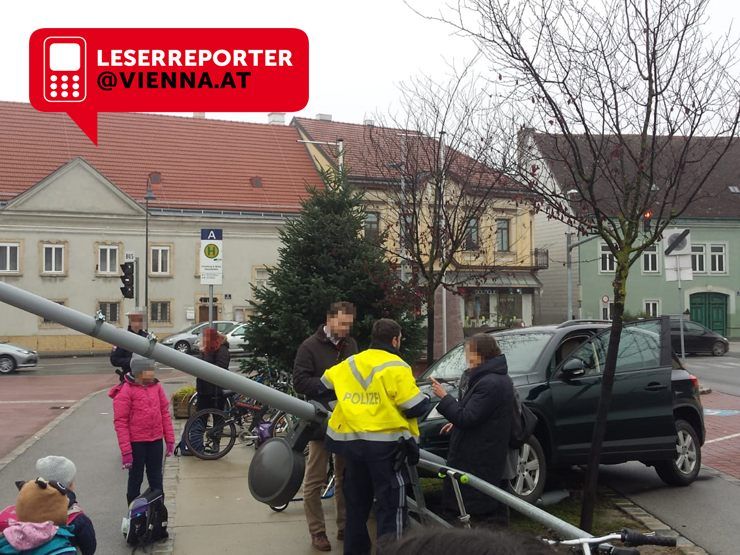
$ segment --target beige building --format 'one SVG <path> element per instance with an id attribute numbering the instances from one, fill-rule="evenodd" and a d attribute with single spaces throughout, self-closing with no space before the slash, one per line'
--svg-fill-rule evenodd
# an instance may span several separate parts
<path id="1" fill-rule="evenodd" d="M 461 338 L 463 329 L 469 332 L 477 328 L 508 325 L 515 320 L 521 320 L 527 325 L 533 324 L 535 300 L 540 287 L 536 271 L 547 266 L 547 251 L 534 249 L 534 212 L 522 189 L 503 180 L 488 200 L 480 218 L 470 222 L 470 233 L 464 250 L 456 254 L 449 281 L 464 282 L 448 300 L 448 337 Z M 377 235 L 387 230 L 386 248 L 390 261 L 400 267 L 399 260 L 392 254 L 400 251 L 402 239 L 401 218 L 398 208 L 388 201 L 389 188 L 399 187 L 399 181 L 392 178 L 392 172 L 385 171 L 400 155 L 389 151 L 388 144 L 398 144 L 399 130 L 375 126 L 371 121 L 363 125 L 335 122 L 327 115 L 316 119 L 295 118 L 292 123 L 299 131 L 304 140 L 315 142 L 308 144 L 309 153 L 319 169 L 336 168 L 338 164 L 337 139 L 342 138 L 344 153 L 343 161 L 347 168 L 349 182 L 364 189 L 367 210 L 366 235 Z M 448 198 L 458 198 L 463 194 L 461 184 L 452 176 L 446 186 Z M 418 221 L 430 221 L 429 215 L 419 216 Z M 426 232 L 420 223 L 420 235 Z M 441 306 L 436 306 L 436 313 L 440 314 Z M 448 340 L 449 347 L 455 340 Z"/>
<path id="2" fill-rule="evenodd" d="M 124 299 L 121 292 L 120 267 L 127 255 L 139 258 L 136 283 L 138 304 L 144 307 L 145 203 L 148 173 L 160 171 L 163 183 L 153 186 L 154 199 L 149 204 L 149 328 L 161 337 L 208 318 L 208 286 L 199 284 L 200 228 L 223 228 L 224 285 L 214 287 L 216 318 L 242 321 L 249 316 L 254 286 L 266 278 L 265 268 L 277 262 L 280 226 L 299 210 L 306 185 L 321 186 L 321 181 L 294 128 L 282 125 L 266 125 L 136 114 L 115 114 L 100 117 L 100 146 L 95 148 L 63 114 L 42 114 L 23 104 L 0 102 L 0 279 L 90 315 L 101 309 L 110 323 L 126 326 L 125 313 L 136 306 L 137 299 Z M 14 308 L 0 303 L 0 339 L 44 352 L 108 350 L 111 346 Z"/>

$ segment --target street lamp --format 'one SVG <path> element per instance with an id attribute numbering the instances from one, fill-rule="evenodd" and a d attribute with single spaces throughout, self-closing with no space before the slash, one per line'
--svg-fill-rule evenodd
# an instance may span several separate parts
<path id="1" fill-rule="evenodd" d="M 150 172 L 147 179 L 147 186 L 146 193 L 144 197 L 145 203 L 145 275 L 144 279 L 145 287 L 145 292 L 144 296 L 145 306 L 144 312 L 145 316 L 144 323 L 144 329 L 148 329 L 149 302 L 148 291 L 149 265 L 149 201 L 157 199 L 150 186 L 161 184 L 161 173 L 157 172 Z"/>

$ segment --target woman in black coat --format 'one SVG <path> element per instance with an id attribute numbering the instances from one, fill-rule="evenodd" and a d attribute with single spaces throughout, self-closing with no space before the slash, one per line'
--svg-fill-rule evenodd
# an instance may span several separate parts
<path id="1" fill-rule="evenodd" d="M 229 346 L 224 335 L 220 334 L 214 328 L 206 328 L 203 332 L 203 338 L 202 359 L 205 361 L 225 369 L 228 369 L 230 362 Z M 218 386 L 200 378 L 196 378 L 196 390 L 198 394 L 197 403 L 197 410 L 202 410 L 206 408 L 215 408 L 223 410 L 224 399 L 223 396 L 223 389 Z"/>
<path id="2" fill-rule="evenodd" d="M 450 421 L 442 429 L 442 433 L 451 433 L 447 463 L 451 466 L 470 473 L 494 485 L 501 486 L 508 453 L 513 411 L 514 395 L 513 385 L 508 373 L 506 358 L 501 352 L 493 336 L 486 334 L 477 334 L 466 340 L 465 351 L 468 368 L 460 381 L 459 400 L 455 400 L 436 380 L 432 380 L 434 394 L 441 398 L 436 410 Z M 471 516 L 484 520 L 492 519 L 500 523 L 508 523 L 508 507 L 468 486 L 461 485 L 466 510 Z M 459 507 L 448 479 L 444 487 L 445 508 L 457 512 Z"/>

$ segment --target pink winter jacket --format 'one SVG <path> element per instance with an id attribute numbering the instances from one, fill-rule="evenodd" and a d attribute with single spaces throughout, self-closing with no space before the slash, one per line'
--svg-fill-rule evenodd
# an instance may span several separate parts
<path id="1" fill-rule="evenodd" d="M 153 441 L 164 438 L 166 443 L 173 445 L 175 441 L 173 426 L 169 411 L 169 402 L 162 387 L 158 382 L 148 385 L 141 385 L 132 381 L 126 381 L 115 394 L 113 402 L 114 412 L 114 424 L 122 456 L 132 452 L 131 443 Z"/>

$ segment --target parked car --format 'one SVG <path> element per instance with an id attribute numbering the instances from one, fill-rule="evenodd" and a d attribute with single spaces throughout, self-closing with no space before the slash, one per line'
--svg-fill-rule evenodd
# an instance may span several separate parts
<path id="1" fill-rule="evenodd" d="M 164 345 L 172 347 L 181 352 L 188 353 L 193 353 L 195 340 L 199 337 L 202 330 L 209 326 L 209 322 L 202 322 L 169 336 L 161 342 Z M 214 321 L 217 330 L 221 333 L 226 333 L 239 324 L 237 321 Z"/>
<path id="2" fill-rule="evenodd" d="M 708 328 L 702 325 L 692 321 L 684 321 L 684 347 L 686 354 L 706 353 L 710 353 L 715 356 L 722 356 L 729 351 L 729 343 L 728 339 Z M 680 320 L 676 319 L 671 319 L 671 342 L 674 352 L 681 354 L 681 345 Z"/>
<path id="3" fill-rule="evenodd" d="M 239 354 L 244 354 L 248 344 L 245 337 L 246 324 L 242 323 L 232 328 L 232 329 L 224 334 L 229 345 L 229 352 L 234 355 Z M 194 352 L 199 352 L 200 348 L 200 338 L 198 338 L 194 344 L 193 348 Z"/>
<path id="4" fill-rule="evenodd" d="M 587 463 L 595 417 L 600 396 L 601 377 L 611 331 L 607 322 L 570 321 L 559 325 L 539 326 L 493 334 L 507 358 L 510 375 L 521 398 L 538 417 L 538 425 L 533 435 L 521 449 L 517 475 L 509 484 L 509 491 L 530 502 L 536 501 L 543 491 L 548 468 Z M 627 324 L 622 331 L 612 398 L 601 460 L 604 465 L 637 460 L 655 468 L 659 476 L 668 484 L 687 485 L 693 482 L 699 473 L 705 432 L 698 380 L 683 368 L 671 351 L 669 318 L 664 317 Z M 442 357 L 419 378 L 423 388 L 430 377 L 441 378 L 455 387 L 465 367 L 463 346 L 458 345 Z M 440 436 L 439 431 L 446 421 L 434 407 L 420 424 L 421 447 L 443 457 L 447 454 L 449 435 Z"/>
<path id="5" fill-rule="evenodd" d="M 36 366 L 39 358 L 37 352 L 20 347 L 7 343 L 0 343 L 0 374 L 8 374 L 20 368 L 28 368 Z"/>

